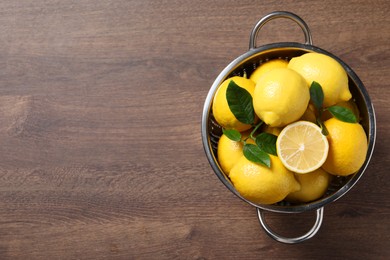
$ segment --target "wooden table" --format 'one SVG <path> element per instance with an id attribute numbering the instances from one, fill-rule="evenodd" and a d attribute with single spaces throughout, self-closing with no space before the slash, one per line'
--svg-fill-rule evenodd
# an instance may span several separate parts
<path id="1" fill-rule="evenodd" d="M 0 2 L 0 259 L 305 259 L 390 259 L 389 163 L 390 131 L 389 75 L 390 6 L 388 1 L 177 1 L 119 1 L 22 0 Z M 378 126 L 376 148 L 369 167 L 357 185 L 341 199 L 326 206 L 323 224 L 318 234 L 309 241 L 295 245 L 281 244 L 268 237 L 259 225 L 254 208 L 239 199 L 224 187 L 213 172 L 205 156 L 200 135 L 201 116 L 204 100 L 213 81 L 229 62 L 247 51 L 250 31 L 259 18 L 274 10 L 294 11 L 307 22 L 312 32 L 314 44 L 338 56 L 350 65 L 364 83 L 375 106 Z M 260 34 L 258 44 L 282 41 L 303 42 L 303 34 L 292 21 L 276 20 L 269 23 Z M 285 235 L 299 235 L 313 224 L 314 212 L 293 215 L 267 214 L 269 224 Z"/>

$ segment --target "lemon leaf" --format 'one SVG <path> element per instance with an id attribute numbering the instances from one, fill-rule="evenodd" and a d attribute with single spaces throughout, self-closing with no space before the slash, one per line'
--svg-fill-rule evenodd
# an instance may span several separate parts
<path id="1" fill-rule="evenodd" d="M 328 110 L 333 116 L 341 121 L 351 123 L 357 123 L 357 119 L 353 112 L 349 109 L 344 107 L 338 106 L 332 106 L 327 108 Z"/>
<path id="2" fill-rule="evenodd" d="M 253 124 L 255 119 L 254 112 L 253 103 L 251 94 L 245 89 L 240 87 L 232 80 L 231 80 L 228 85 L 226 93 L 226 96 L 229 107 L 234 116 L 241 122 L 245 124 Z"/>
<path id="3" fill-rule="evenodd" d="M 326 136 L 330 134 L 329 133 L 325 125 L 320 118 L 317 118 L 316 121 L 319 126 L 320 126 L 322 134 Z"/>
<path id="4" fill-rule="evenodd" d="M 222 129 L 224 135 L 226 135 L 230 140 L 237 141 L 241 141 L 241 133 L 238 131 L 234 129 Z"/>
<path id="5" fill-rule="evenodd" d="M 251 144 L 246 143 L 243 148 L 243 153 L 244 155 L 248 160 L 253 162 L 262 164 L 267 167 L 270 168 L 271 164 L 270 158 L 269 154 L 268 154 L 260 149 L 257 145 Z"/>
<path id="6" fill-rule="evenodd" d="M 257 136 L 255 141 L 258 147 L 265 152 L 269 154 L 276 155 L 277 155 L 276 146 L 276 144 L 277 136 L 267 133 L 263 132 L 265 133 L 262 133 Z"/>
<path id="7" fill-rule="evenodd" d="M 310 92 L 310 98 L 315 107 L 319 110 L 322 108 L 324 99 L 324 94 L 321 86 L 318 82 L 314 81 L 313 81 L 311 85 L 309 90 Z"/>

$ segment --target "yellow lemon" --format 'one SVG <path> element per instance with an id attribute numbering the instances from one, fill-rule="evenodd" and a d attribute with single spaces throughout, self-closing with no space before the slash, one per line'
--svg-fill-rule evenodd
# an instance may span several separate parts
<path id="1" fill-rule="evenodd" d="M 245 198 L 255 203 L 264 204 L 272 204 L 281 201 L 290 193 L 300 189 L 300 185 L 296 180 L 293 173 L 286 169 L 277 156 L 270 155 L 271 159 L 271 168 L 249 161 L 245 156 L 242 156 L 230 172 L 230 178 L 236 190 Z"/>
<path id="2" fill-rule="evenodd" d="M 230 139 L 225 135 L 223 134 L 219 140 L 217 149 L 218 161 L 224 173 L 228 176 L 229 176 L 230 171 L 237 162 L 243 155 L 243 142 L 239 141 L 234 141 Z M 256 143 L 252 139 L 248 138 L 247 143 L 255 144 Z M 249 136 L 249 132 L 245 132 L 247 133 L 243 133 L 243 138 L 241 139 L 244 139 Z"/>
<path id="3" fill-rule="evenodd" d="M 262 76 L 266 73 L 275 68 L 286 68 L 288 64 L 289 63 L 285 60 L 279 59 L 273 59 L 261 64 L 259 67 L 257 67 L 251 75 L 250 78 L 254 83 L 257 83 L 259 79 Z"/>
<path id="4" fill-rule="evenodd" d="M 243 77 L 235 76 L 228 79 L 223 82 L 219 87 L 214 97 L 212 107 L 215 120 L 223 127 L 227 129 L 234 129 L 240 131 L 244 131 L 250 129 L 251 125 L 240 122 L 234 115 L 231 111 L 228 104 L 227 100 L 226 95 L 227 88 L 231 80 L 235 82 L 239 87 L 243 88 L 249 92 L 253 96 L 255 85 L 252 80 L 247 79 Z"/>
<path id="5" fill-rule="evenodd" d="M 316 200 L 322 197 L 326 191 L 328 187 L 331 180 L 331 175 L 329 174 L 321 168 L 320 168 L 312 172 L 305 174 L 295 174 L 295 177 L 301 185 L 301 189 L 298 191 L 290 193 L 286 198 L 286 201 L 297 203 L 302 202 L 308 202 Z"/>
<path id="6" fill-rule="evenodd" d="M 284 166 L 291 171 L 302 174 L 311 172 L 321 167 L 327 158 L 329 146 L 327 138 L 322 133 L 320 127 L 313 123 L 306 121 L 298 121 L 287 126 L 283 129 L 277 139 L 276 146 L 278 155 Z"/>
<path id="7" fill-rule="evenodd" d="M 281 127 L 272 127 L 268 125 L 267 125 L 263 128 L 263 132 L 275 135 L 276 136 L 278 136 L 280 133 L 282 129 Z"/>
<path id="8" fill-rule="evenodd" d="M 310 97 L 308 85 L 301 75 L 291 69 L 285 68 L 275 68 L 262 76 L 260 81 L 256 85 L 253 98 L 253 104 L 255 112 L 259 118 L 272 127 L 281 127 L 297 120 L 303 115 L 308 105 Z"/>
<path id="9" fill-rule="evenodd" d="M 339 62 L 327 55 L 318 53 L 307 53 L 297 57 L 292 58 L 288 64 L 288 68 L 295 70 L 304 77 L 310 87 L 313 81 L 315 81 L 321 85 L 324 93 L 324 107 L 332 106 L 342 101 L 348 101 L 352 96 L 348 87 L 348 77 L 346 72 Z"/>
<path id="10" fill-rule="evenodd" d="M 360 169 L 365 161 L 368 147 L 367 141 L 367 137 L 363 128 L 359 123 L 349 123 L 343 122 L 335 118 L 332 118 L 324 122 L 329 134 L 327 137 L 329 142 L 329 153 L 327 158 L 322 167 L 326 171 L 334 175 L 346 176 L 354 173 Z"/>

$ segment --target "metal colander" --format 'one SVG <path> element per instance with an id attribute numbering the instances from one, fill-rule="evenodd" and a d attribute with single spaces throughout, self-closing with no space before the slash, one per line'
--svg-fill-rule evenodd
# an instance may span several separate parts
<path id="1" fill-rule="evenodd" d="M 268 235 L 280 242 L 287 243 L 296 243 L 301 242 L 310 238 L 316 234 L 320 227 L 323 219 L 323 206 L 338 199 L 348 192 L 356 183 L 360 178 L 368 165 L 374 148 L 376 128 L 374 109 L 367 92 L 363 84 L 358 77 L 347 64 L 332 54 L 322 49 L 312 45 L 312 40 L 309 28 L 305 22 L 299 17 L 292 13 L 279 11 L 271 13 L 260 19 L 251 31 L 250 38 L 249 51 L 240 56 L 234 60 L 226 67 L 222 71 L 215 80 L 206 98 L 203 110 L 201 131 L 204 149 L 211 166 L 217 176 L 228 189 L 244 201 L 256 207 L 258 216 L 260 223 Z M 239 194 L 221 168 L 218 162 L 217 153 L 217 147 L 218 141 L 222 133 L 222 128 L 214 119 L 212 111 L 212 104 L 214 96 L 220 84 L 227 79 L 233 76 L 237 76 L 250 75 L 261 64 L 272 59 L 284 59 L 288 61 L 292 58 L 309 52 L 322 53 L 332 57 L 342 65 L 348 74 L 349 82 L 349 88 L 356 103 L 360 111 L 361 123 L 368 137 L 368 150 L 365 162 L 359 171 L 352 175 L 345 177 L 335 177 L 332 181 L 323 197 L 315 201 L 308 203 L 294 204 L 284 201 L 271 205 L 256 204 L 246 199 Z M 316 209 L 316 222 L 310 231 L 299 237 L 291 238 L 283 237 L 273 232 L 264 219 L 264 211 L 269 211 L 283 213 L 298 213 L 303 212 Z M 276 18 L 285 18 L 295 21 L 301 28 L 305 36 L 305 43 L 287 42 L 274 43 L 256 47 L 257 34 L 266 23 Z"/>

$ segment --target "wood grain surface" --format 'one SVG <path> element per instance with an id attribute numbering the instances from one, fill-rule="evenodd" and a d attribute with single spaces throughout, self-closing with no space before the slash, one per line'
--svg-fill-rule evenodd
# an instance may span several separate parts
<path id="1" fill-rule="evenodd" d="M 189 1 L 118 0 L 114 1 L 71 0 L 0 1 L 0 259 L 390 259 L 389 163 L 390 129 L 390 75 L 389 70 L 390 6 L 388 1 L 316 1 Z M 339 200 L 326 206 L 323 224 L 318 234 L 309 241 L 295 245 L 281 244 L 268 237 L 259 225 L 254 208 L 239 199 L 224 187 L 213 172 L 205 156 L 200 137 L 201 116 L 204 100 L 213 81 L 228 63 L 248 50 L 250 30 L 261 17 L 274 10 L 284 10 L 296 13 L 307 22 L 312 32 L 314 44 L 340 57 L 357 73 L 366 86 L 375 107 L 378 127 L 375 151 L 368 169 L 355 187 Z M 267 213 L 269 224 L 284 235 L 300 235 L 313 224 L 314 212 L 287 215 Z M 258 45 L 281 41 L 303 42 L 303 34 L 292 21 L 276 20 L 269 23 L 259 35 Z"/>

